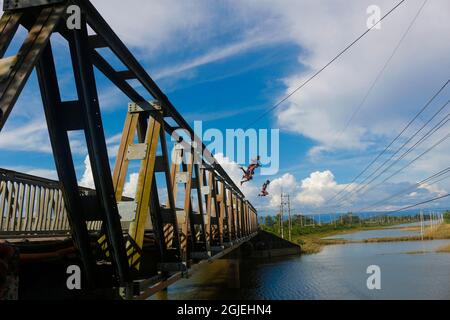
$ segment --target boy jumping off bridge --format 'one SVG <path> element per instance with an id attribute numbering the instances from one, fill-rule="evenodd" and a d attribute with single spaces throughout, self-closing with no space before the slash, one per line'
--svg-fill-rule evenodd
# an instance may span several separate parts
<path id="1" fill-rule="evenodd" d="M 252 159 L 251 163 L 245 171 L 243 167 L 240 167 L 240 168 L 244 173 L 244 174 L 240 183 L 241 183 L 241 185 L 245 182 L 247 182 L 253 179 L 254 172 L 256 168 L 260 167 L 261 165 L 259 161 L 260 160 L 260 156 L 256 156 L 258 157 L 256 159 Z"/>
<path id="2" fill-rule="evenodd" d="M 262 186 L 261 192 L 257 195 L 263 197 L 264 197 L 268 195 L 269 193 L 267 192 L 267 188 L 270 183 L 270 180 L 266 180 L 266 181 Z"/>

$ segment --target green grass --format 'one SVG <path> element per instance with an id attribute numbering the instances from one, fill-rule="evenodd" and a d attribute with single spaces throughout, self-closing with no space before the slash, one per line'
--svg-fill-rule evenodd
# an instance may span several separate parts
<path id="1" fill-rule="evenodd" d="M 450 224 L 450 211 L 446 211 L 443 215 L 444 219 L 444 222 Z"/>
<path id="2" fill-rule="evenodd" d="M 399 217 L 396 219 L 391 218 L 390 222 L 384 221 L 380 221 L 358 220 L 353 217 L 354 221 L 352 224 L 347 218 L 347 221 L 343 223 L 336 221 L 336 223 L 330 223 L 318 225 L 301 226 L 298 219 L 292 221 L 292 242 L 298 244 L 302 247 L 302 252 L 308 254 L 320 252 L 323 246 L 333 244 L 341 244 L 350 242 L 344 239 L 323 239 L 323 238 L 341 234 L 351 233 L 359 231 L 384 228 L 408 222 L 414 222 L 415 220 L 410 217 Z M 267 231 L 280 236 L 279 225 L 275 222 L 270 227 L 265 224 L 260 225 L 263 230 Z M 288 225 L 286 221 L 284 225 L 284 238 L 288 239 Z"/>

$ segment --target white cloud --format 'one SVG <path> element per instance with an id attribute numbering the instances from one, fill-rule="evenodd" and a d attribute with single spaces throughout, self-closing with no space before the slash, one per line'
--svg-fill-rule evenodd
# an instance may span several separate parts
<path id="1" fill-rule="evenodd" d="M 268 208 L 277 209 L 280 205 L 280 196 L 282 192 L 290 195 L 292 205 L 296 204 L 303 208 L 313 208 L 324 204 L 325 199 L 331 198 L 335 193 L 345 187 L 345 185 L 339 185 L 334 179 L 334 175 L 328 170 L 322 172 L 318 171 L 310 173 L 310 176 L 300 181 L 296 180 L 295 176 L 290 173 L 285 173 L 282 176 L 272 180 L 268 189 L 270 202 L 269 200 Z"/>
<path id="2" fill-rule="evenodd" d="M 11 151 L 36 152 L 48 153 L 50 154 L 53 152 L 51 146 L 47 126 L 45 120 L 31 120 L 21 124 L 9 122 L 1 132 L 0 139 L 0 150 Z M 69 142 L 72 153 L 80 155 L 86 153 L 86 149 L 84 141 L 82 139 L 82 135 L 78 132 L 69 132 Z"/>
<path id="3" fill-rule="evenodd" d="M 51 149 L 46 123 L 41 121 L 32 121 L 22 125 L 12 126 L 8 126 L 3 129 L 0 136 L 0 149 L 11 151 L 28 151 L 30 152 L 35 151 L 47 153 L 52 153 Z"/>
<path id="4" fill-rule="evenodd" d="M 122 133 L 117 133 L 110 137 L 107 137 L 106 140 L 107 150 L 109 158 L 112 159 L 116 158 L 119 150 L 121 138 L 122 138 Z"/>
<path id="5" fill-rule="evenodd" d="M 278 178 L 271 180 L 271 181 L 267 190 L 269 194 L 267 197 L 269 198 L 269 202 L 268 206 L 269 208 L 278 209 L 280 205 L 281 201 L 281 193 L 291 194 L 295 193 L 298 187 L 297 182 L 294 176 L 290 173 L 286 173 Z"/>
<path id="6" fill-rule="evenodd" d="M 283 40 L 272 35 L 263 34 L 261 35 L 247 37 L 234 43 L 228 44 L 222 47 L 210 49 L 209 51 L 204 54 L 187 61 L 171 67 L 168 67 L 155 73 L 154 78 L 157 79 L 161 79 L 173 76 L 196 68 L 205 65 L 219 61 L 240 54 L 244 53 L 249 50 L 264 46 L 272 45 Z"/>
<path id="7" fill-rule="evenodd" d="M 321 172 L 318 171 L 311 173 L 309 177 L 302 180 L 300 187 L 300 192 L 297 194 L 296 199 L 300 204 L 316 206 L 323 205 L 327 199 L 331 198 L 335 194 L 345 187 L 345 186 L 337 184 L 331 171 L 328 170 Z"/>
<path id="8" fill-rule="evenodd" d="M 347 185 L 338 183 L 335 179 L 333 173 L 329 170 L 312 172 L 307 178 L 299 181 L 290 173 L 286 173 L 280 177 L 273 179 L 268 189 L 268 201 L 264 198 L 258 198 L 254 200 L 254 203 L 261 213 L 265 214 L 269 212 L 274 213 L 279 210 L 280 204 L 280 196 L 281 192 L 291 195 L 291 207 L 294 212 L 301 212 L 307 214 L 313 214 L 321 212 L 335 212 L 358 211 L 373 211 L 394 210 L 413 203 L 417 203 L 434 197 L 443 195 L 447 193 L 446 189 L 438 184 L 424 184 L 417 188 L 414 188 L 414 183 L 406 182 L 389 182 L 384 184 L 383 188 L 371 190 L 369 193 L 356 194 L 350 193 L 359 186 L 354 184 L 349 187 L 337 197 L 329 201 L 335 195 L 344 189 Z M 434 204 L 433 202 L 430 206 L 437 205 L 442 205 L 444 202 Z M 390 197 L 398 194 L 398 196 L 391 198 Z M 389 200 L 379 202 L 384 199 Z"/>
<path id="9" fill-rule="evenodd" d="M 424 183 L 419 186 L 419 189 L 424 189 L 428 191 L 437 195 L 438 196 L 442 196 L 448 193 L 447 191 L 442 188 L 438 185 L 434 184 L 430 185 L 431 184 Z"/>
<path id="10" fill-rule="evenodd" d="M 89 159 L 89 155 L 86 155 L 84 162 L 84 170 L 81 178 L 79 182 L 78 182 L 80 186 L 88 188 L 95 189 L 94 179 L 93 178 L 91 164 Z M 129 197 L 134 198 L 137 186 L 138 178 L 138 173 L 131 173 L 129 176 L 128 181 L 125 182 L 124 188 L 123 195 Z"/>
<path id="11" fill-rule="evenodd" d="M 134 0 L 132 4 L 118 0 L 94 0 L 93 3 L 97 9 L 123 40 L 128 44 L 149 51 L 164 48 L 167 50 L 171 46 L 175 47 L 174 40 L 177 39 L 182 40 L 184 35 L 184 41 L 198 41 L 201 36 L 199 31 L 204 24 L 209 22 L 208 15 L 212 6 L 206 5 L 200 1 L 186 1 L 181 2 L 174 0 L 155 1 L 139 0 Z M 178 41 L 177 45 L 184 45 L 183 41 Z M 187 36 L 185 31 L 189 31 Z"/>
<path id="12" fill-rule="evenodd" d="M 112 85 L 105 88 L 98 88 L 98 95 L 100 107 L 102 112 L 110 112 L 115 111 L 121 109 L 125 111 L 127 110 L 127 102 L 130 100 L 116 87 Z"/>
<path id="13" fill-rule="evenodd" d="M 121 132 L 119 133 L 112 135 L 114 136 L 108 137 L 106 138 L 106 142 L 108 145 L 113 144 L 119 144 L 122 138 L 122 134 Z"/>
<path id="14" fill-rule="evenodd" d="M 124 188 L 123 195 L 129 197 L 134 198 L 136 193 L 137 186 L 139 173 L 131 173 L 129 176 L 129 180 L 125 183 Z"/>
<path id="15" fill-rule="evenodd" d="M 260 106 L 241 107 L 239 106 L 230 106 L 230 110 L 213 111 L 217 109 L 213 107 L 209 107 L 208 110 L 200 110 L 196 112 L 188 112 L 184 113 L 184 118 L 189 121 L 199 121 L 200 119 L 204 122 L 209 121 L 213 121 L 225 119 L 232 117 L 249 112 L 257 111 L 261 111 L 263 108 Z"/>
<path id="16" fill-rule="evenodd" d="M 53 180 L 58 180 L 58 176 L 56 170 L 54 169 L 41 168 L 26 166 L 13 166 L 8 168 L 10 170 L 27 174 L 35 176 Z"/>
<path id="17" fill-rule="evenodd" d="M 89 157 L 89 155 L 88 154 L 85 158 L 84 163 L 84 171 L 79 183 L 80 186 L 88 188 L 95 189 L 94 179 L 93 178 L 91 165 Z"/>
<path id="18" fill-rule="evenodd" d="M 53 169 L 33 168 L 26 170 L 22 170 L 19 172 L 24 172 L 24 173 L 36 176 L 45 178 L 47 179 L 58 180 L 58 178 L 57 171 Z"/>

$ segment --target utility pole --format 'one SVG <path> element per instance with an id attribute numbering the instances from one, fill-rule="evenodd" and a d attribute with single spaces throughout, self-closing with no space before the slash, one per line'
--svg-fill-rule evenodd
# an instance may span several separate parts
<path id="1" fill-rule="evenodd" d="M 280 200 L 280 233 L 282 238 L 284 239 L 284 225 L 283 223 L 284 211 L 287 210 L 288 216 L 288 237 L 290 241 L 291 239 L 291 231 L 292 227 L 291 216 L 291 209 L 290 196 L 289 194 L 285 194 L 281 191 Z"/>
<path id="2" fill-rule="evenodd" d="M 421 234 L 421 239 L 423 242 L 423 227 L 424 229 L 423 220 L 423 213 L 424 212 L 420 211 L 420 218 Z"/>
<path id="3" fill-rule="evenodd" d="M 280 233 L 283 240 L 284 238 L 283 221 L 284 202 L 283 197 L 283 193 L 281 190 L 280 201 Z"/>
<path id="4" fill-rule="evenodd" d="M 291 227 L 292 229 L 291 220 L 291 211 L 290 200 L 290 196 L 289 194 L 287 195 L 288 201 L 288 227 L 289 241 L 291 241 Z"/>
<path id="5" fill-rule="evenodd" d="M 431 230 L 434 230 L 434 212 L 431 212 L 429 213 L 430 221 Z"/>

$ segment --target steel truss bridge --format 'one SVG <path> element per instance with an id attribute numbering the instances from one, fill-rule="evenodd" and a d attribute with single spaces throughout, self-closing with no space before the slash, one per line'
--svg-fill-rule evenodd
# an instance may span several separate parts
<path id="1" fill-rule="evenodd" d="M 221 166 L 215 161 L 213 156 L 194 134 L 193 130 L 91 3 L 87 0 L 4 0 L 4 12 L 0 21 L 0 131 L 3 128 L 32 71 L 36 72 L 59 182 L 4 169 L 0 169 L 0 239 L 17 240 L 70 238 L 81 262 L 85 282 L 92 291 L 100 286 L 98 275 L 104 271 L 102 266 L 108 265 L 111 271 L 112 287 L 119 288 L 124 298 L 144 298 L 169 285 L 200 264 L 224 256 L 255 235 L 257 231 L 257 212 Z M 94 68 L 98 70 L 129 98 L 120 145 L 113 172 L 110 167 L 98 97 Z M 58 32 L 65 40 L 69 50 L 78 100 L 62 101 L 50 36 Z M 78 187 L 68 134 L 71 130 L 84 132 L 96 190 Z M 135 199 L 123 196 L 124 187 L 130 161 L 140 165 Z M 72 5 L 77 5 L 81 10 L 81 28 L 69 29 L 66 22 Z M 16 54 L 4 57 L 18 31 L 20 25 L 28 31 Z M 125 66 L 125 70 L 116 70 L 101 53 L 101 48 L 108 48 Z M 151 99 L 147 99 L 130 85 L 129 80 L 138 81 Z M 174 135 L 177 139 L 170 162 L 167 138 Z M 181 194 L 183 206 L 176 208 L 177 199 Z M 188 138 L 178 135 L 179 128 L 187 132 Z M 161 192 L 166 192 L 163 202 Z"/>

